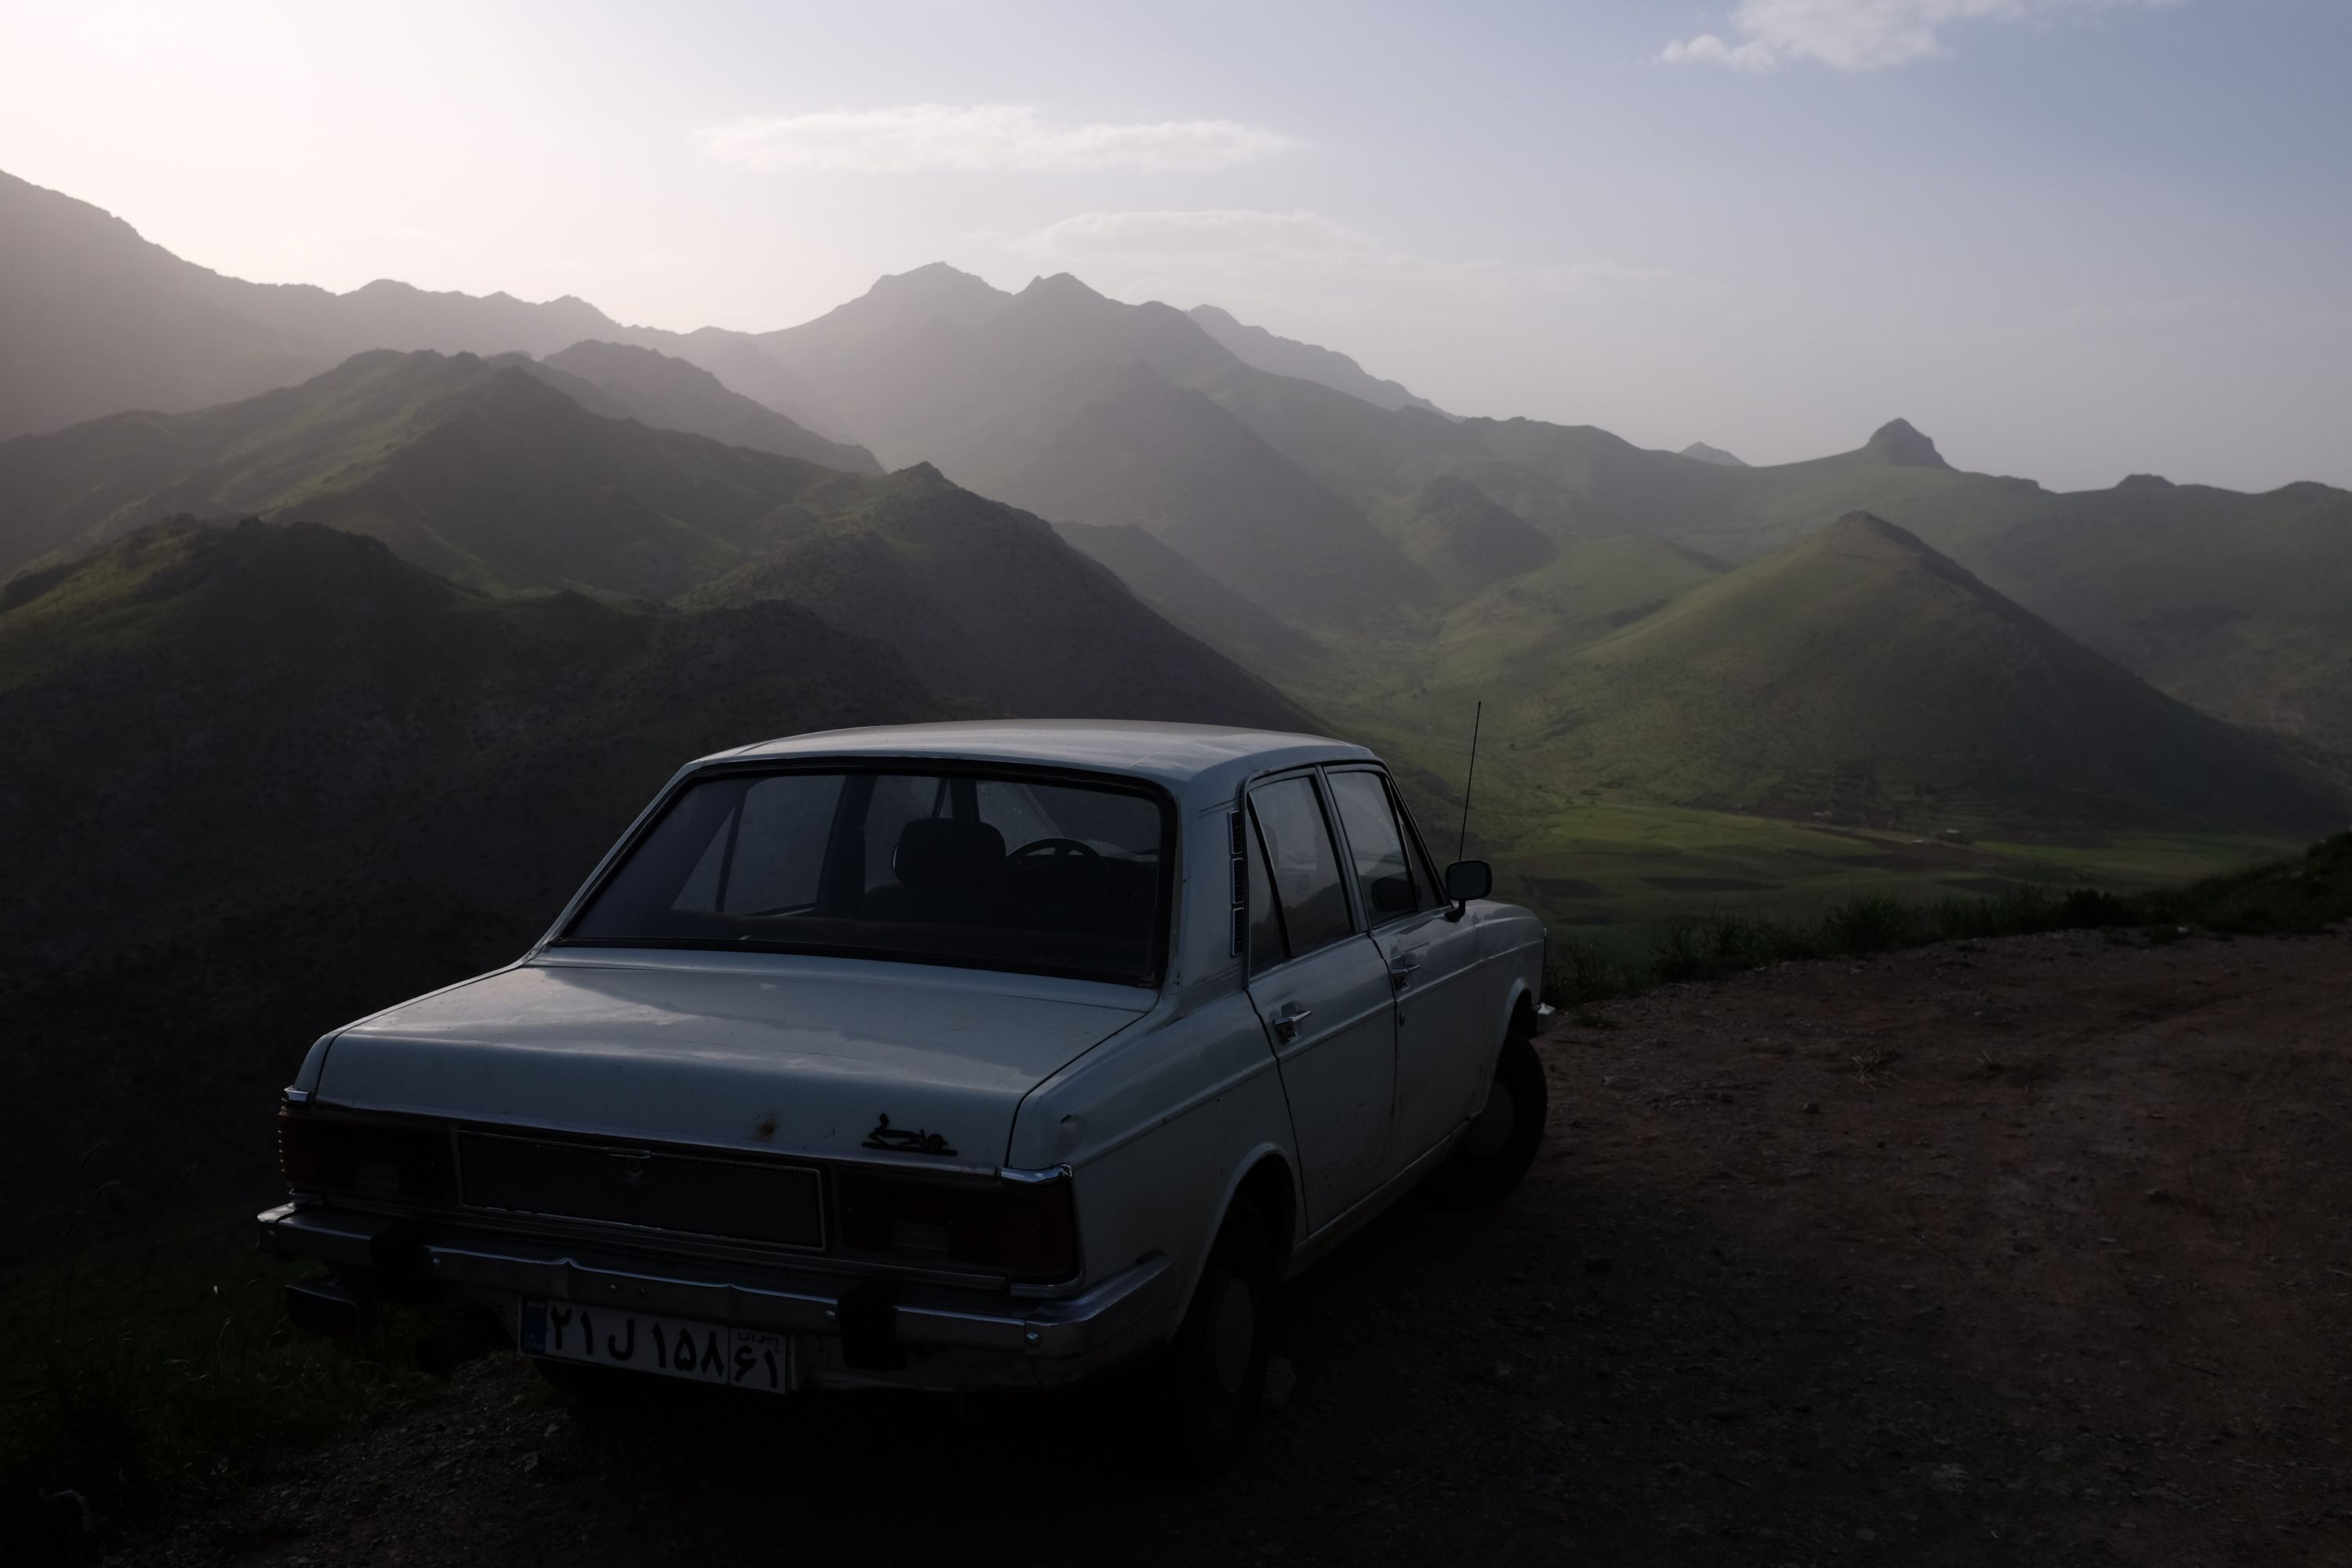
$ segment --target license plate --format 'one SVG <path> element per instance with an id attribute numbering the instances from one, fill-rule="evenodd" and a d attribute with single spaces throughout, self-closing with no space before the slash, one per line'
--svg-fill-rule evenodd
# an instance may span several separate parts
<path id="1" fill-rule="evenodd" d="M 520 1350 L 532 1356 L 635 1370 L 707 1384 L 782 1394 L 792 1388 L 788 1335 L 709 1324 L 614 1309 L 527 1299 L 520 1315 Z"/>

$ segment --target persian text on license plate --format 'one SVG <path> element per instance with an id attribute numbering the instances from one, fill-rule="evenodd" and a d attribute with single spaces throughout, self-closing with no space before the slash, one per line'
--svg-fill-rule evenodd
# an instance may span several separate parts
<path id="1" fill-rule="evenodd" d="M 528 1355 L 648 1372 L 718 1385 L 785 1394 L 792 1386 L 787 1335 L 695 1322 L 604 1307 L 588 1307 L 558 1301 L 526 1300 L 520 1316 L 520 1349 Z"/>

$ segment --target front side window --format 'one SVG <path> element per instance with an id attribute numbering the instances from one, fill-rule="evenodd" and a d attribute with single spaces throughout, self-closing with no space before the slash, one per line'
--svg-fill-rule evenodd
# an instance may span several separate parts
<path id="1" fill-rule="evenodd" d="M 1359 888 L 1373 921 L 1378 922 L 1413 912 L 1429 905 L 1427 893 L 1414 869 L 1394 802 L 1380 774 L 1351 770 L 1328 774 L 1328 784 L 1348 842 Z"/>
<path id="2" fill-rule="evenodd" d="M 1162 879 L 1169 815 L 1160 796 L 1143 790 L 1007 773 L 811 770 L 719 774 L 688 784 L 628 852 L 559 940 L 597 945 L 654 945 L 798 951 L 1060 973 L 1152 985 L 1161 972 Z"/>
<path id="3" fill-rule="evenodd" d="M 1349 935 L 1353 930 L 1339 860 L 1312 781 L 1301 776 L 1279 780 L 1251 792 L 1251 803 L 1270 863 L 1270 875 L 1290 956 L 1300 956 Z"/>

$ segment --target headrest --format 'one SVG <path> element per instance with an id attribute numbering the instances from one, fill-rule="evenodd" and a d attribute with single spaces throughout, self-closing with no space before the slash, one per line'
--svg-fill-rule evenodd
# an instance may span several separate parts
<path id="1" fill-rule="evenodd" d="M 910 820 L 902 830 L 891 863 L 899 883 L 909 890 L 947 893 L 969 893 L 992 889 L 1003 873 L 1006 849 L 1003 837 L 995 827 L 982 822 L 938 817 Z"/>

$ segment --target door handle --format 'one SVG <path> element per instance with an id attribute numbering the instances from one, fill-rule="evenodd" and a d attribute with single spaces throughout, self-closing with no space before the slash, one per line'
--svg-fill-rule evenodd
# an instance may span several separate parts
<path id="1" fill-rule="evenodd" d="M 1312 1016 L 1312 1009 L 1301 1007 L 1295 1003 L 1285 1003 L 1273 1018 L 1273 1027 L 1277 1039 L 1281 1043 L 1291 1043 L 1297 1038 L 1299 1024 L 1305 1019 Z"/>
<path id="2" fill-rule="evenodd" d="M 1388 973 L 1393 989 L 1402 991 L 1410 982 L 1413 974 L 1422 964 L 1418 955 L 1403 954 L 1392 959 L 1388 965 Z"/>

